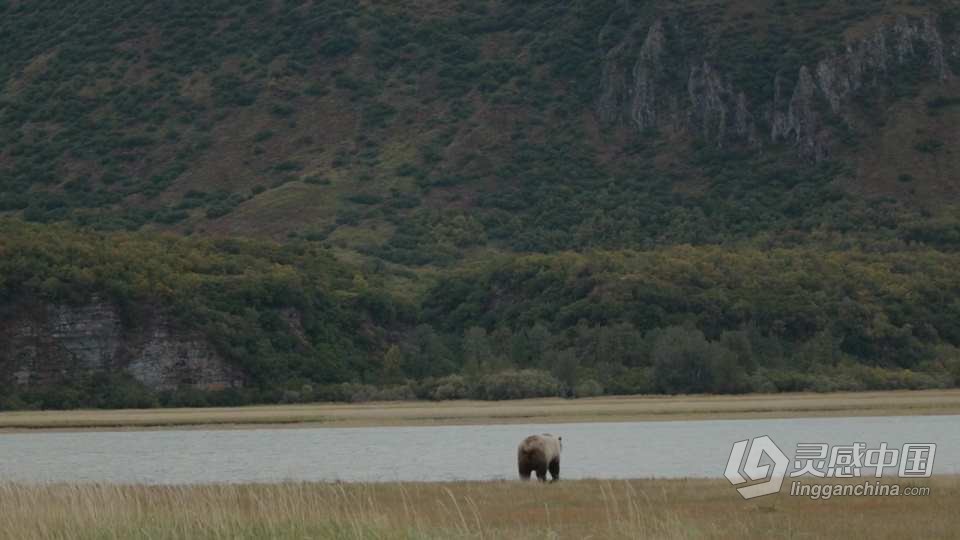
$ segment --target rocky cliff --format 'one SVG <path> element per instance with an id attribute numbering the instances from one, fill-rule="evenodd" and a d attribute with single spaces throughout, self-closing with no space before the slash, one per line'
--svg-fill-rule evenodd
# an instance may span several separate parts
<path id="1" fill-rule="evenodd" d="M 754 146 L 782 142 L 793 145 L 801 156 L 820 161 L 829 155 L 835 121 L 856 130 L 856 121 L 849 111 L 849 102 L 862 93 L 889 85 L 898 78 L 919 76 L 945 82 L 954 77 L 951 66 L 960 62 L 960 39 L 946 40 L 931 18 L 909 18 L 900 16 L 893 24 L 882 25 L 866 37 L 846 43 L 842 50 L 808 65 L 802 65 L 797 73 L 778 73 L 772 83 L 773 95 L 749 97 L 745 91 L 737 87 L 723 65 L 714 65 L 705 59 L 705 52 L 692 54 L 689 33 L 680 22 L 659 19 L 647 28 L 637 27 L 606 54 L 596 110 L 600 119 L 607 124 L 622 122 L 632 125 L 639 131 L 658 130 L 668 133 L 684 132 L 699 136 L 719 147 L 740 143 Z"/>
<path id="2" fill-rule="evenodd" d="M 40 386 L 63 383 L 97 371 L 124 371 L 149 388 L 159 390 L 188 386 L 205 389 L 219 389 L 243 385 L 244 377 L 238 370 L 227 364 L 203 337 L 176 328 L 167 317 L 155 313 L 133 326 L 123 321 L 117 308 L 110 304 L 96 300 L 84 306 L 24 306 L 16 311 L 14 316 L 0 322 L 0 385 Z"/>

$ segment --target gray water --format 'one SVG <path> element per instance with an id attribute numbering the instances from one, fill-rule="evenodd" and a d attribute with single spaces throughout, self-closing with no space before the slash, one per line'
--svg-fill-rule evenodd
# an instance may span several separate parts
<path id="1" fill-rule="evenodd" d="M 561 472 L 563 478 L 721 477 L 734 442 L 768 434 L 791 459 L 798 442 L 838 444 L 867 443 L 867 448 L 876 448 L 882 441 L 899 448 L 905 443 L 937 443 L 934 474 L 960 474 L 960 415 L 909 417 L 829 418 L 565 424 L 345 428 L 30 433 L 0 434 L 0 481 L 37 482 L 93 482 L 167 484 L 298 481 L 430 481 L 515 479 L 516 445 L 530 433 L 551 432 L 564 437 Z"/>

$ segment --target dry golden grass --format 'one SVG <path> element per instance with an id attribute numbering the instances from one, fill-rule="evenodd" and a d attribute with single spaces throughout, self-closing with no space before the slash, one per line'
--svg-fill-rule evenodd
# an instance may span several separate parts
<path id="1" fill-rule="evenodd" d="M 549 423 L 572 422 L 801 417 L 960 414 L 960 390 L 934 390 L 821 394 L 806 393 L 732 396 L 673 396 L 607 397 L 575 400 L 543 399 L 491 402 L 459 401 L 435 403 L 417 402 L 259 406 L 228 408 L 91 411 L 35 411 L 0 413 L 0 430 L 34 429 L 137 428 L 196 426 L 211 427 L 233 427 L 273 425 L 351 427 L 364 426 L 459 424 Z"/>
<path id="2" fill-rule="evenodd" d="M 782 494 L 746 502 L 723 480 L 564 481 L 556 484 L 509 482 L 482 482 L 439 484 L 298 484 L 180 487 L 80 485 L 25 486 L 0 484 L 0 539 L 131 539 L 345 538 L 370 539 L 443 538 L 596 538 L 910 538 L 955 538 L 960 521 L 955 510 L 960 502 L 960 477 L 944 477 L 925 481 L 932 494 L 924 497 L 849 497 L 818 501 L 786 495 L 787 483 Z"/>

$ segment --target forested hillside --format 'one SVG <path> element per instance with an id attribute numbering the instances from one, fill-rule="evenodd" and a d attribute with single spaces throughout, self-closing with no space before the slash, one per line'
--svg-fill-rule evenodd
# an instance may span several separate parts
<path id="1" fill-rule="evenodd" d="M 0 347 L 0 407 L 148 404 L 334 399 L 485 397 L 643 392 L 726 392 L 952 386 L 957 384 L 960 325 L 957 267 L 960 235 L 960 9 L 954 1 L 693 0 L 469 1 L 210 0 L 98 1 L 0 0 Z M 197 376 L 172 376 L 181 364 L 195 366 Z M 155 358 L 165 361 L 163 373 L 141 368 Z M 87 324 L 104 313 L 111 325 Z"/>

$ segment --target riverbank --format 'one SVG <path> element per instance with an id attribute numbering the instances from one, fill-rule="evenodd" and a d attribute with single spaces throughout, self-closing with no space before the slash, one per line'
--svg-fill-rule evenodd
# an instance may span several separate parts
<path id="1" fill-rule="evenodd" d="M 605 397 L 573 400 L 541 399 L 489 402 L 468 401 L 256 406 L 229 408 L 50 411 L 0 412 L 0 431 L 106 429 L 219 428 L 224 429 L 272 426 L 305 427 L 345 427 L 588 422 L 820 417 L 960 414 L 960 389 L 947 390 L 869 392 L 822 394 L 805 393 L 759 394 L 732 396 L 657 396 Z"/>
<path id="2" fill-rule="evenodd" d="M 376 484 L 297 484 L 166 487 L 80 485 L 25 486 L 0 484 L 0 537 L 20 540 L 130 538 L 260 539 L 311 538 L 363 539 L 460 538 L 667 538 L 954 538 L 958 524 L 955 509 L 960 502 L 960 477 L 944 477 L 908 483 L 912 486 L 931 488 L 928 496 L 836 497 L 824 501 L 789 495 L 789 482 L 779 494 L 745 502 L 725 480 L 696 480 L 564 481 L 554 484 L 491 482 Z"/>

